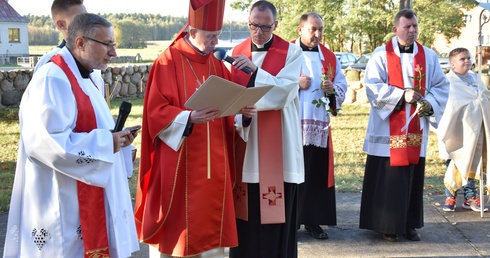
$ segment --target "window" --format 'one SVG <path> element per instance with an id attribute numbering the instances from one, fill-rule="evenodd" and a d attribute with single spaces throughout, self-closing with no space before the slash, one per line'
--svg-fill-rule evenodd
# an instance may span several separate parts
<path id="1" fill-rule="evenodd" d="M 356 62 L 356 57 L 354 55 L 350 54 L 348 56 L 348 63 L 351 64 Z"/>
<path id="2" fill-rule="evenodd" d="M 8 29 L 9 35 L 9 42 L 20 42 L 20 29 L 18 28 L 10 28 Z"/>
<path id="3" fill-rule="evenodd" d="M 464 21 L 467 23 L 471 22 L 472 18 L 472 15 L 467 14 L 465 15 L 464 16 Z"/>

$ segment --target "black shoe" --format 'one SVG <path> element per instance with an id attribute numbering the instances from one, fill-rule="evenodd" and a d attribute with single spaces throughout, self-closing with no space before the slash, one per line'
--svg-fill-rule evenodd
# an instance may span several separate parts
<path id="1" fill-rule="evenodd" d="M 408 228 L 405 235 L 405 238 L 412 241 L 421 241 L 421 239 L 419 235 L 414 228 Z"/>
<path id="2" fill-rule="evenodd" d="M 322 228 L 318 225 L 305 225 L 305 230 L 311 235 L 315 238 L 318 239 L 328 239 L 328 234 L 322 230 Z"/>
<path id="3" fill-rule="evenodd" d="M 383 234 L 383 238 L 388 241 L 393 242 L 397 242 L 398 239 L 396 234 Z"/>

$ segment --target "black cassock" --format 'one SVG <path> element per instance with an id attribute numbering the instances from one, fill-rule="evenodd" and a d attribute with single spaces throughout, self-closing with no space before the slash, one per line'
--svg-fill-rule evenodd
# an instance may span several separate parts
<path id="1" fill-rule="evenodd" d="M 305 181 L 299 188 L 298 214 L 299 224 L 314 225 L 326 225 L 333 226 L 337 224 L 336 213 L 336 205 L 335 186 L 328 188 L 328 173 L 332 173 L 332 171 L 328 171 L 328 149 L 309 145 L 303 147 L 304 152 L 305 174 Z"/>
<path id="2" fill-rule="evenodd" d="M 230 249 L 229 258 L 297 258 L 297 214 L 298 184 L 284 183 L 285 211 L 286 223 L 278 224 L 260 224 L 259 183 L 248 183 L 248 222 L 237 218 L 238 240 L 238 246 Z"/>
<path id="3" fill-rule="evenodd" d="M 423 217 L 423 195 L 425 162 L 425 158 L 420 157 L 418 165 L 391 167 L 389 157 L 381 157 L 368 155 L 367 158 L 363 186 L 360 213 L 360 222 L 359 227 L 363 229 L 369 229 L 384 234 L 405 234 L 407 227 L 412 228 L 420 228 L 424 226 Z"/>

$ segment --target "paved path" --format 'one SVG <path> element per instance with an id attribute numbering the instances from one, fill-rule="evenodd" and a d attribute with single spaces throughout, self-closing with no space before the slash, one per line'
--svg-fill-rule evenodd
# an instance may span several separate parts
<path id="1" fill-rule="evenodd" d="M 361 193 L 338 193 L 337 198 L 337 210 L 338 226 L 328 228 L 329 240 L 320 240 L 314 239 L 308 235 L 301 229 L 298 233 L 298 252 L 300 258 L 347 257 L 471 257 L 490 257 L 490 213 L 486 213 L 483 219 L 479 213 L 461 209 L 461 198 L 458 199 L 458 206 L 455 212 L 442 212 L 442 206 L 437 206 L 436 203 L 444 204 L 444 196 L 431 196 L 425 197 L 424 212 L 425 227 L 417 231 L 421 234 L 422 241 L 418 242 L 409 241 L 399 236 L 399 242 L 394 243 L 383 240 L 377 233 L 367 230 L 358 229 L 360 199 Z M 0 213 L 0 253 L 3 253 L 7 217 L 7 213 Z M 148 257 L 148 249 L 147 245 L 141 245 L 141 250 L 131 256 L 139 258 Z"/>

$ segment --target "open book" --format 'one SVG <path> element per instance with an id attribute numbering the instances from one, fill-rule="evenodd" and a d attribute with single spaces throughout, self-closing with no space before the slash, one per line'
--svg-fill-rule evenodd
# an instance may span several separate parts
<path id="1" fill-rule="evenodd" d="M 195 110 L 198 110 L 210 107 L 215 107 L 219 108 L 221 112 L 219 117 L 223 117 L 238 114 L 241 109 L 248 105 L 254 104 L 274 86 L 268 86 L 247 88 L 240 85 L 217 76 L 212 75 L 208 78 L 186 102 L 185 107 Z"/>

